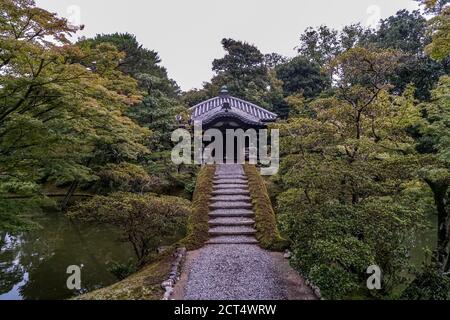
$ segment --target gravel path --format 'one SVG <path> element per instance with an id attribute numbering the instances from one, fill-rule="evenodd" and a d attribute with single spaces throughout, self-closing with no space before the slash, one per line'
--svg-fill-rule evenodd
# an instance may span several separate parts
<path id="1" fill-rule="evenodd" d="M 260 300 L 283 299 L 285 295 L 279 284 L 280 280 L 278 276 L 277 268 L 272 259 L 269 253 L 264 251 L 255 245 L 210 245 L 202 249 L 197 258 L 190 271 L 184 298 L 187 300 L 232 300 L 236 299 L 247 300 Z"/>

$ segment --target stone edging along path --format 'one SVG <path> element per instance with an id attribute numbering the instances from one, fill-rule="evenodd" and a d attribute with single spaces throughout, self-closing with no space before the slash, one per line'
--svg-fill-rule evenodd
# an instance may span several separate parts
<path id="1" fill-rule="evenodd" d="M 174 290 L 174 286 L 177 282 L 181 273 L 181 269 L 184 261 L 186 257 L 186 252 L 187 252 L 186 248 L 178 248 L 174 253 L 175 260 L 172 263 L 170 272 L 167 279 L 161 283 L 161 287 L 165 290 L 162 300 L 168 300 L 172 294 Z"/>
<path id="2" fill-rule="evenodd" d="M 255 215 L 249 190 L 247 177 L 241 165 L 217 165 L 215 173 L 212 194 L 209 204 L 209 239 L 202 248 L 192 251 L 177 249 L 176 258 L 167 281 L 163 282 L 162 286 L 165 290 L 164 299 L 207 300 L 309 300 L 318 298 L 314 291 L 296 271 L 290 267 L 287 261 L 280 252 L 272 252 L 262 249 L 255 237 Z M 187 258 L 183 266 L 184 259 L 183 252 Z M 179 268 L 183 265 L 181 275 Z"/>

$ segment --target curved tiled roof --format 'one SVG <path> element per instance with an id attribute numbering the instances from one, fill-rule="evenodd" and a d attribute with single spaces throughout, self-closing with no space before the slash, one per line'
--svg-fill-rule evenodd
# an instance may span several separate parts
<path id="1" fill-rule="evenodd" d="M 228 102 L 231 108 L 228 112 L 237 114 L 238 116 L 246 119 L 251 122 L 261 123 L 266 122 L 271 122 L 276 120 L 278 116 L 276 114 L 254 104 L 232 96 L 222 94 L 220 96 L 207 100 L 196 105 L 189 109 L 192 111 L 191 117 L 193 121 L 208 121 L 209 118 L 214 117 L 219 113 L 223 112 L 222 106 Z"/>

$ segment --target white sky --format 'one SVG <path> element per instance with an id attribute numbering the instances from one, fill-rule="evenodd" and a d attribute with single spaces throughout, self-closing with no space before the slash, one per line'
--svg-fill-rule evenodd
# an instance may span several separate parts
<path id="1" fill-rule="evenodd" d="M 128 32 L 136 35 L 139 42 L 146 47 L 157 51 L 170 76 L 185 90 L 200 86 L 205 81 L 209 81 L 213 75 L 211 68 L 213 59 L 222 57 L 224 53 L 219 42 L 225 37 L 241 40 L 254 44 L 264 53 L 276 52 L 288 56 L 295 56 L 294 47 L 298 46 L 300 34 L 309 26 L 318 26 L 322 24 L 339 29 L 346 25 L 357 22 L 367 25 L 372 25 L 380 18 L 386 18 L 401 9 L 417 10 L 417 3 L 412 0 L 229 0 L 131 0 L 124 1 L 112 0 L 36 0 L 38 6 L 65 17 L 78 24 L 85 24 L 85 29 L 79 34 L 90 37 L 100 33 Z"/>

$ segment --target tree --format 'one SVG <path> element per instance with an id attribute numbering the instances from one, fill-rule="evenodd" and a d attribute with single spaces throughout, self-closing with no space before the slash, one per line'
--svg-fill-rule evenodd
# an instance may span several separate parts
<path id="1" fill-rule="evenodd" d="M 138 193 L 153 192 L 157 191 L 161 184 L 160 179 L 156 176 L 150 175 L 142 166 L 130 163 L 123 162 L 118 164 L 110 163 L 103 167 L 97 174 L 99 179 L 94 188 L 97 192 L 104 192 L 118 191 Z"/>
<path id="2" fill-rule="evenodd" d="M 212 98 L 212 97 L 208 91 L 204 89 L 192 89 L 182 94 L 182 101 L 186 106 L 191 107 L 195 106 L 197 104 Z"/>
<path id="3" fill-rule="evenodd" d="M 420 130 L 423 136 L 422 138 L 431 143 L 432 147 L 430 151 L 432 156 L 430 163 L 422 168 L 421 173 L 422 177 L 433 192 L 438 218 L 438 228 L 437 243 L 435 255 L 437 266 L 440 272 L 446 272 L 450 271 L 450 260 L 449 256 L 450 248 L 450 212 L 449 208 L 450 198 L 449 185 L 450 187 L 450 101 L 449 97 L 450 91 L 450 78 L 446 76 L 441 79 L 440 85 L 432 92 L 432 100 L 428 103 L 422 105 L 423 112 L 425 116 L 420 126 Z"/>
<path id="4" fill-rule="evenodd" d="M 101 35 L 82 41 L 79 45 L 93 48 L 106 45 L 114 45 L 124 56 L 117 67 L 121 71 L 126 75 L 136 80 L 142 97 L 141 101 L 125 111 L 126 115 L 138 123 L 142 127 L 150 129 L 152 133 L 146 141 L 146 145 L 153 152 L 140 156 L 139 163 L 150 175 L 153 182 L 158 182 L 153 191 L 164 192 L 177 187 L 184 187 L 185 180 L 189 181 L 191 175 L 189 172 L 181 178 L 179 174 L 180 168 L 174 167 L 170 160 L 170 152 L 173 146 L 170 137 L 172 131 L 178 127 L 177 115 L 183 116 L 183 121 L 187 122 L 187 110 L 178 97 L 178 87 L 173 81 L 169 79 L 165 68 L 160 65 L 160 59 L 157 53 L 142 46 L 132 34 L 117 34 Z M 166 165 L 170 166 L 172 170 L 167 170 Z M 119 170 L 118 175 L 122 175 L 123 171 Z"/>
<path id="5" fill-rule="evenodd" d="M 281 228 L 292 239 L 294 252 L 293 264 L 319 286 L 324 297 L 333 299 L 346 297 L 356 290 L 370 295 L 365 286 L 367 267 L 374 264 L 379 265 L 383 272 L 382 295 L 389 295 L 396 285 L 403 282 L 402 271 L 408 269 L 408 253 L 414 233 L 420 226 L 423 211 L 419 201 L 417 169 L 420 165 L 414 149 L 414 141 L 405 130 L 416 123 L 421 116 L 414 102 L 413 88 L 407 89 L 402 97 L 389 94 L 389 75 L 395 69 L 399 56 L 397 52 L 390 50 L 355 48 L 343 53 L 330 63 L 338 77 L 336 81 L 337 90 L 332 97 L 320 98 L 308 103 L 306 112 L 299 112 L 285 123 L 276 125 L 281 131 L 281 141 L 282 159 L 280 171 L 280 183 L 284 191 L 277 198 Z"/>
<path id="6" fill-rule="evenodd" d="M 313 98 L 330 86 L 328 78 L 325 74 L 323 74 L 318 65 L 309 61 L 305 58 L 301 56 L 297 56 L 288 62 L 280 65 L 276 69 L 276 75 L 283 83 L 283 90 L 285 95 L 288 96 L 300 93 L 304 95 L 307 98 Z"/>
<path id="7" fill-rule="evenodd" d="M 403 54 L 394 50 L 369 49 L 358 47 L 349 50 L 340 55 L 330 63 L 330 67 L 333 71 L 332 72 L 336 77 L 335 85 L 338 89 L 340 99 L 351 105 L 355 109 L 356 133 L 358 138 L 361 133 L 359 129 L 359 124 L 360 116 L 378 97 L 381 92 L 391 88 L 389 80 Z"/>
<path id="8" fill-rule="evenodd" d="M 340 54 L 355 47 L 362 47 L 366 48 L 375 47 L 382 49 L 392 49 L 400 51 L 404 54 L 397 68 L 396 72 L 392 73 L 390 80 L 392 93 L 401 94 L 411 82 L 416 88 L 416 98 L 427 101 L 430 97 L 430 92 L 436 85 L 440 76 L 448 72 L 447 63 L 439 63 L 431 59 L 424 54 L 424 49 L 432 41 L 427 32 L 427 20 L 417 11 L 410 12 L 406 10 L 400 10 L 394 15 L 380 21 L 380 26 L 377 30 L 367 29 L 358 24 L 346 26 L 340 31 L 334 30 L 322 25 L 318 29 L 308 28 L 301 36 L 298 52 L 309 60 L 316 63 L 322 68 L 326 68 L 329 63 Z M 335 75 L 329 74 L 331 79 Z"/>
<path id="9" fill-rule="evenodd" d="M 257 47 L 248 43 L 229 39 L 222 39 L 222 45 L 226 53 L 224 57 L 213 61 L 213 65 L 212 69 L 216 74 L 209 84 L 205 84 L 205 89 L 209 91 L 212 96 L 218 95 L 221 87 L 227 85 L 230 94 L 255 103 L 264 107 L 271 109 L 272 107 L 271 102 L 267 97 L 271 83 L 268 73 L 269 69 L 266 63 L 270 64 L 268 58 L 263 55 Z"/>
<path id="10" fill-rule="evenodd" d="M 224 49 L 227 53 L 223 58 L 213 60 L 213 71 L 219 74 L 222 73 L 238 81 L 246 81 L 252 75 L 263 76 L 266 74 L 266 67 L 264 63 L 264 55 L 254 46 L 244 42 L 236 41 L 232 39 L 223 39 L 222 44 Z"/>
<path id="11" fill-rule="evenodd" d="M 393 86 L 393 91 L 398 94 L 402 92 L 411 82 L 416 88 L 416 97 L 421 100 L 429 100 L 431 91 L 437 83 L 439 79 L 445 72 L 444 66 L 432 60 L 424 54 L 425 47 L 432 41 L 427 33 L 427 20 L 417 11 L 409 12 L 406 10 L 400 10 L 395 15 L 380 21 L 380 27 L 370 38 L 369 43 L 375 45 L 380 48 L 400 50 L 405 54 L 402 59 L 396 71 L 390 80 Z"/>
<path id="12" fill-rule="evenodd" d="M 134 249 L 138 261 L 136 266 L 141 267 L 149 260 L 151 253 L 156 251 L 156 248 L 164 242 L 180 233 L 186 224 L 187 217 L 190 212 L 190 202 L 181 198 L 166 196 L 157 196 L 153 194 L 136 194 L 119 192 L 106 196 L 97 196 L 87 202 L 82 203 L 76 206 L 70 214 L 71 217 L 82 221 L 104 224 L 108 224 L 119 227 L 123 235 L 122 240 L 130 242 Z"/>
<path id="13" fill-rule="evenodd" d="M 399 50 L 401 50 L 406 53 L 410 53 L 413 55 L 423 55 L 423 49 L 426 43 L 430 41 L 426 34 L 426 27 L 427 23 L 426 19 L 422 16 L 418 10 L 410 12 L 406 10 L 400 10 L 394 15 L 380 21 L 380 26 L 376 33 L 372 36 L 374 37 L 373 41 L 377 43 L 379 48 L 389 48 Z"/>
<path id="14" fill-rule="evenodd" d="M 342 50 L 339 42 L 338 31 L 331 29 L 323 25 L 315 29 L 309 26 L 300 37 L 300 45 L 298 48 L 298 53 L 311 61 L 316 63 L 320 66 L 324 66 L 338 55 Z"/>
<path id="15" fill-rule="evenodd" d="M 445 6 L 447 6 L 449 2 L 449 0 L 415 0 L 418 2 L 422 5 L 425 6 L 425 10 L 427 13 L 436 14 L 440 13 Z"/>
<path id="16" fill-rule="evenodd" d="M 434 59 L 438 61 L 442 61 L 450 59 L 449 58 L 450 47 L 449 43 L 450 25 L 450 7 L 447 7 L 442 10 L 441 14 L 431 19 L 430 24 L 430 29 L 432 36 L 432 41 L 426 48 L 426 52 Z"/>
<path id="17" fill-rule="evenodd" d="M 2 17 L 0 21 L 1 44 L 0 133 L 0 215 L 11 221 L 14 214 L 14 225 L 18 225 L 26 210 L 10 197 L 19 195 L 42 199 L 40 184 L 47 181 L 58 184 L 71 183 L 65 202 L 66 203 L 81 181 L 91 181 L 98 179 L 92 170 L 106 163 L 133 159 L 149 151 L 142 143 L 150 133 L 122 114 L 127 108 L 138 102 L 140 98 L 135 81 L 116 69 L 123 56 L 115 47 L 107 44 L 94 47 L 73 45 L 67 39 L 77 29 L 67 26 L 67 21 L 36 7 L 33 1 L 2 1 Z M 7 223 L 6 227 L 11 231 L 12 225 Z"/>
<path id="18" fill-rule="evenodd" d="M 277 53 L 271 53 L 269 54 L 265 54 L 264 57 L 264 63 L 268 69 L 273 69 L 278 66 L 287 62 L 288 59 L 285 57 Z"/>
<path id="19" fill-rule="evenodd" d="M 175 82 L 168 78 L 167 71 L 164 67 L 160 66 L 161 60 L 157 52 L 144 48 L 137 40 L 135 36 L 128 33 L 122 34 L 119 33 L 107 34 L 98 35 L 92 39 L 86 40 L 91 44 L 95 45 L 103 43 L 108 43 L 112 44 L 121 52 L 126 53 L 118 66 L 119 70 L 137 80 L 140 88 L 150 95 L 155 91 L 159 91 L 170 97 L 176 97 L 179 89 Z"/>
<path id="20" fill-rule="evenodd" d="M 11 231 L 28 227 L 26 213 L 37 208 L 41 199 L 35 197 L 38 190 L 36 180 L 42 177 L 40 168 L 60 167 L 60 171 L 75 171 L 88 173 L 76 164 L 76 160 L 84 150 L 67 135 L 62 135 L 61 129 L 53 115 L 63 101 L 62 96 L 66 93 L 63 88 L 64 84 L 87 73 L 76 65 L 69 66 L 61 63 L 65 50 L 57 47 L 69 44 L 68 37 L 78 29 L 69 27 L 65 21 L 46 11 L 35 7 L 33 1 L 1 1 L 0 6 L 2 14 L 0 21 L 0 95 L 1 99 L 0 110 L 0 223 L 2 229 Z M 12 202 L 5 198 L 10 192 L 31 197 L 20 202 Z M 65 107 L 70 110 L 74 106 L 66 103 Z M 70 154 L 64 160 L 63 153 Z"/>
<path id="21" fill-rule="evenodd" d="M 168 78 L 166 69 L 160 66 L 160 59 L 157 53 L 142 47 L 132 34 L 115 34 L 107 35 L 100 35 L 92 39 L 85 40 L 91 46 L 96 46 L 100 44 L 112 44 L 125 54 L 118 67 L 121 71 L 127 75 L 137 80 L 139 88 L 142 92 L 143 98 L 140 104 L 132 107 L 127 113 L 132 119 L 136 120 L 139 124 L 152 130 L 153 134 L 151 148 L 157 151 L 170 147 L 170 133 L 176 125 L 175 115 L 183 113 L 184 109 L 177 99 L 178 89 L 177 85 L 173 81 Z"/>

